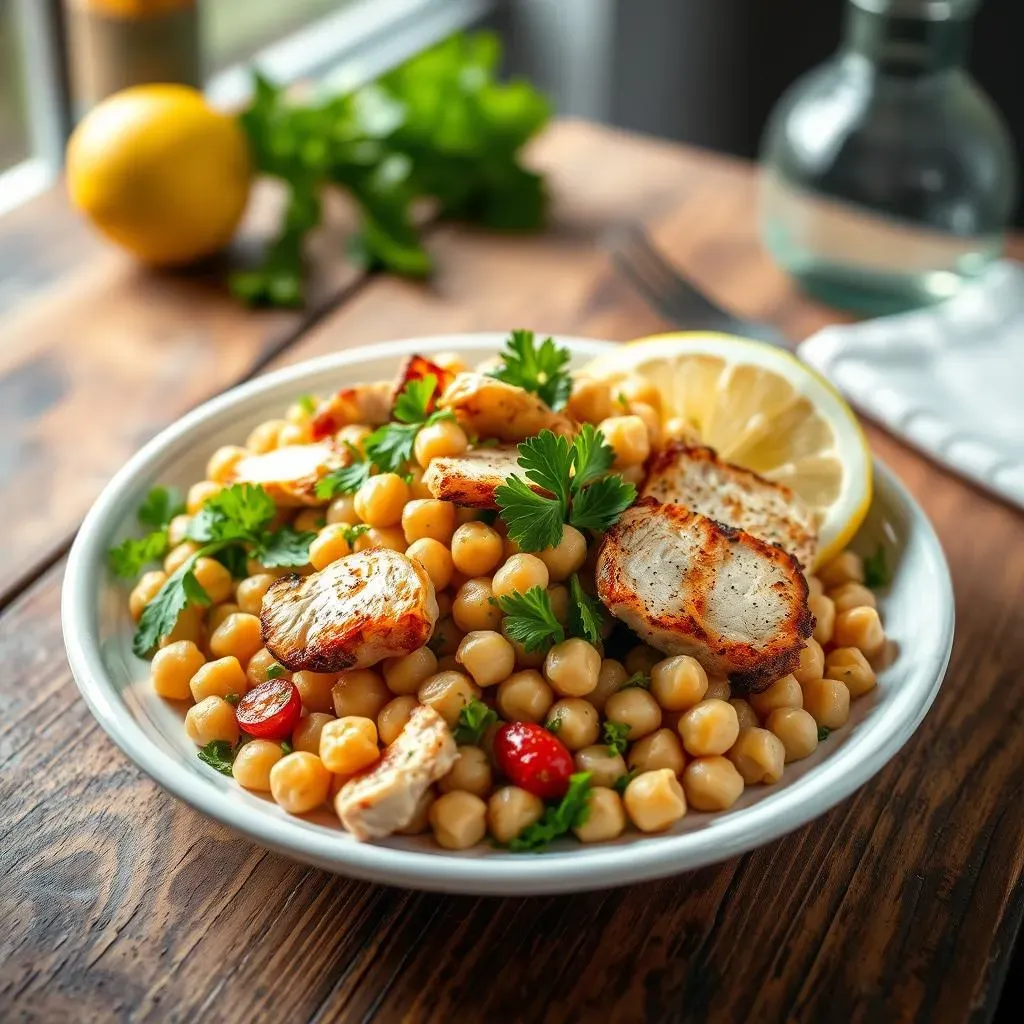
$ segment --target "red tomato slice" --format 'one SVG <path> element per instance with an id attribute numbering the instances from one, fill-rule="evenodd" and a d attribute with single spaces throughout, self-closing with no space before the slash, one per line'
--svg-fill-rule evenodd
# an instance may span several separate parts
<path id="1" fill-rule="evenodd" d="M 567 791 L 570 777 L 575 770 L 572 755 L 562 742 L 548 730 L 534 723 L 517 722 L 504 725 L 496 732 L 493 747 L 498 766 L 515 785 L 543 799 L 560 799 Z"/>
<path id="2" fill-rule="evenodd" d="M 278 678 L 264 682 L 246 693 L 240 700 L 236 708 L 236 715 L 240 728 L 253 737 L 281 741 L 290 736 L 301 716 L 302 706 L 299 691 L 290 680 Z"/>

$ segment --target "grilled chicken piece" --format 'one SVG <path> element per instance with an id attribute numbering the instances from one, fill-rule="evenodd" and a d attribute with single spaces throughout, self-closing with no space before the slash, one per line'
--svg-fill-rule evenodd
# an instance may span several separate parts
<path id="1" fill-rule="evenodd" d="M 336 794 L 335 809 L 343 825 L 357 840 L 364 841 L 387 836 L 406 826 L 416 813 L 427 788 L 450 770 L 458 756 L 455 741 L 443 718 L 429 706 L 417 705 L 399 736 L 387 747 L 379 761 L 372 767 L 348 780 Z"/>
<path id="2" fill-rule="evenodd" d="M 427 412 L 433 412 L 437 399 L 454 379 L 455 374 L 447 370 L 423 356 L 414 354 L 406 358 L 400 369 L 392 390 L 392 410 L 396 399 L 410 381 L 419 381 L 430 375 L 435 376 L 436 386 L 432 399 L 428 404 Z"/>
<path id="3" fill-rule="evenodd" d="M 726 675 L 740 690 L 758 692 L 797 667 L 800 652 L 812 631 L 813 619 L 807 606 L 808 583 L 793 556 L 762 540 L 674 504 L 661 504 L 648 496 L 626 511 L 606 534 L 599 552 L 596 577 L 598 595 L 606 607 L 652 646 L 670 655 L 685 654 L 695 657 L 710 674 Z"/>
<path id="4" fill-rule="evenodd" d="M 442 395 L 438 403 L 439 408 L 453 411 L 459 423 L 468 433 L 509 442 L 517 442 L 548 429 L 558 434 L 572 435 L 576 428 L 568 417 L 553 411 L 540 399 L 526 390 L 480 373 L 467 372 L 458 374 Z"/>
<path id="5" fill-rule="evenodd" d="M 361 383 L 340 390 L 319 405 L 311 421 L 311 432 L 314 440 L 320 440 L 331 436 L 344 426 L 355 424 L 379 426 L 389 422 L 392 401 L 392 383 L 387 381 L 370 383 Z"/>
<path id="6" fill-rule="evenodd" d="M 474 449 L 456 457 L 440 457 L 432 459 L 422 481 L 434 497 L 462 506 L 483 509 L 496 509 L 495 490 L 511 476 L 520 477 L 539 493 L 544 491 L 526 479 L 525 472 L 518 464 L 518 451 L 515 447 Z"/>
<path id="7" fill-rule="evenodd" d="M 290 575 L 275 581 L 266 591 L 261 610 L 262 637 L 267 648 L 281 664 L 292 671 L 307 670 L 329 673 L 372 666 L 385 658 L 409 654 L 428 642 L 439 614 L 433 586 L 421 564 L 387 548 L 373 548 L 343 557 L 306 577 Z"/>
<path id="8" fill-rule="evenodd" d="M 658 453 L 652 461 L 641 495 L 650 496 L 663 503 L 675 503 L 727 525 L 779 546 L 796 557 L 807 570 L 812 566 L 817 544 L 817 530 L 812 510 L 787 487 L 767 480 L 753 472 L 722 461 L 712 449 L 675 440 Z"/>
<path id="9" fill-rule="evenodd" d="M 341 452 L 326 443 L 290 445 L 262 454 L 255 454 L 243 457 L 235 466 L 229 483 L 249 483 L 261 485 L 279 507 L 324 504 L 315 494 L 316 483 L 330 472 L 348 464 L 350 457 L 347 452 Z"/>

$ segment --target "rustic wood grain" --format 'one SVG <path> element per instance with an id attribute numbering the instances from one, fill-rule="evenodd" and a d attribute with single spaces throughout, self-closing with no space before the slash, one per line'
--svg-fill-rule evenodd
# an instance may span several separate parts
<path id="1" fill-rule="evenodd" d="M 1018 595 L 1024 582 L 1024 516 L 932 466 L 878 430 L 870 430 L 871 445 L 903 478 L 937 526 L 951 563 L 957 600 L 957 638 L 948 677 L 927 720 L 893 762 L 855 795 L 814 824 L 746 856 L 680 878 L 575 897 L 496 900 L 409 893 L 336 878 L 261 850 L 167 796 L 118 753 L 77 697 L 63 656 L 58 619 L 60 561 L 17 596 L 0 618 L 4 715 L 0 722 L 0 921 L 0 1018 L 35 1021 L 210 1020 L 665 1021 L 955 1021 L 990 1018 L 1024 909 L 1024 693 L 1016 679 L 1024 654 Z M 755 242 L 750 172 L 733 163 L 576 125 L 554 132 L 542 150 L 563 192 L 551 238 L 510 242 L 447 226 L 430 238 L 442 271 L 430 287 L 382 279 L 358 290 L 268 364 L 405 334 L 525 326 L 623 338 L 665 327 L 608 270 L 593 241 L 624 210 L 647 219 L 672 255 L 722 300 L 746 315 L 773 318 L 796 338 L 828 320 L 827 312 L 802 300 L 766 263 Z M 77 433 L 85 444 L 114 428 L 118 438 L 92 465 L 117 457 L 111 449 L 173 410 L 164 403 L 140 429 L 134 403 L 116 429 L 103 420 Z"/>

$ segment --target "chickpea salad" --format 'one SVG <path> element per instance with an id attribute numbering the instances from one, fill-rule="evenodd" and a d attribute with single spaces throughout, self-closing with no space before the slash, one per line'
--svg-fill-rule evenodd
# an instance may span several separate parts
<path id="1" fill-rule="evenodd" d="M 851 701 L 872 690 L 886 641 L 874 593 L 887 577 L 883 553 L 865 559 L 846 549 L 819 565 L 817 511 L 793 490 L 719 456 L 647 375 L 569 373 L 570 352 L 527 331 L 512 331 L 499 357 L 471 370 L 456 353 L 407 359 L 396 380 L 353 385 L 328 396 L 308 395 L 254 429 L 241 445 L 218 448 L 186 495 L 156 486 L 138 510 L 139 533 L 108 552 L 111 572 L 134 583 L 128 599 L 136 654 L 149 660 L 154 692 L 182 708 L 185 731 L 207 766 L 298 816 L 327 806 L 357 841 L 424 833 L 449 851 L 487 843 L 515 852 L 538 851 L 563 835 L 587 844 L 668 830 L 689 812 L 727 812 L 749 786 L 771 786 L 847 722 Z"/>

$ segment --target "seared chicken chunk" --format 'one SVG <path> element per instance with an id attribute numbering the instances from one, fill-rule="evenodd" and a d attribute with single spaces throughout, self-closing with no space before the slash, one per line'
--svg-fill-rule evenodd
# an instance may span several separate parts
<path id="1" fill-rule="evenodd" d="M 293 671 L 308 670 L 326 673 L 371 666 L 385 658 L 407 654 L 427 644 L 439 615 L 433 584 L 420 563 L 387 548 L 373 548 L 343 557 L 306 577 L 291 575 L 275 581 L 265 593 L 261 611 L 262 636 L 266 647 L 282 665 Z"/>
<path id="2" fill-rule="evenodd" d="M 319 440 L 331 436 L 344 426 L 355 424 L 378 426 L 388 423 L 392 402 L 392 384 L 386 380 L 380 382 L 357 384 L 340 390 L 319 405 L 311 421 L 311 432 L 314 439 Z"/>
<path id="3" fill-rule="evenodd" d="M 438 403 L 439 408 L 453 411 L 460 425 L 469 433 L 484 437 L 493 437 L 506 442 L 517 442 L 548 429 L 558 434 L 571 435 L 575 429 L 572 421 L 562 414 L 552 411 L 541 399 L 522 388 L 479 373 L 466 372 L 458 374 L 442 395 Z"/>
<path id="4" fill-rule="evenodd" d="M 401 366 L 392 389 L 392 409 L 396 399 L 410 382 L 420 381 L 429 375 L 435 377 L 436 385 L 432 398 L 436 399 L 454 379 L 455 374 L 421 355 L 413 354 L 406 359 Z M 432 400 L 428 405 L 428 411 L 433 411 L 436 402 Z"/>
<path id="5" fill-rule="evenodd" d="M 368 770 L 353 777 L 342 786 L 335 799 L 335 809 L 344 827 L 357 839 L 361 841 L 387 836 L 406 826 L 415 814 L 427 788 L 450 771 L 458 756 L 456 744 L 444 719 L 433 708 L 417 704 L 399 736 L 385 750 L 379 761 Z"/>
<path id="6" fill-rule="evenodd" d="M 526 480 L 525 472 L 518 464 L 518 452 L 516 448 L 481 448 L 468 451 L 459 456 L 433 458 L 422 481 L 434 497 L 463 506 L 482 509 L 496 509 L 495 490 L 511 476 L 519 476 L 541 494 L 543 490 Z"/>
<path id="7" fill-rule="evenodd" d="M 695 657 L 710 673 L 725 675 L 741 690 L 758 692 L 795 668 L 814 622 L 807 605 L 808 584 L 795 558 L 771 544 L 675 504 L 660 504 L 648 496 L 626 511 L 605 536 L 599 554 L 596 575 L 598 595 L 607 608 L 652 646 L 670 655 L 686 654 Z"/>
<path id="8" fill-rule="evenodd" d="M 324 504 L 316 495 L 316 484 L 323 476 L 347 464 L 350 458 L 347 452 L 341 452 L 326 443 L 290 445 L 262 454 L 253 454 L 242 458 L 234 467 L 229 483 L 248 483 L 261 485 L 277 505 L 281 507 Z"/>
<path id="9" fill-rule="evenodd" d="M 787 487 L 767 480 L 752 472 L 722 461 L 712 449 L 677 441 L 671 443 L 654 457 L 642 491 L 642 496 L 651 496 L 663 503 L 675 503 L 729 526 L 743 530 L 761 539 L 780 546 L 795 557 L 808 570 L 812 565 L 817 543 L 817 531 L 812 510 Z"/>

